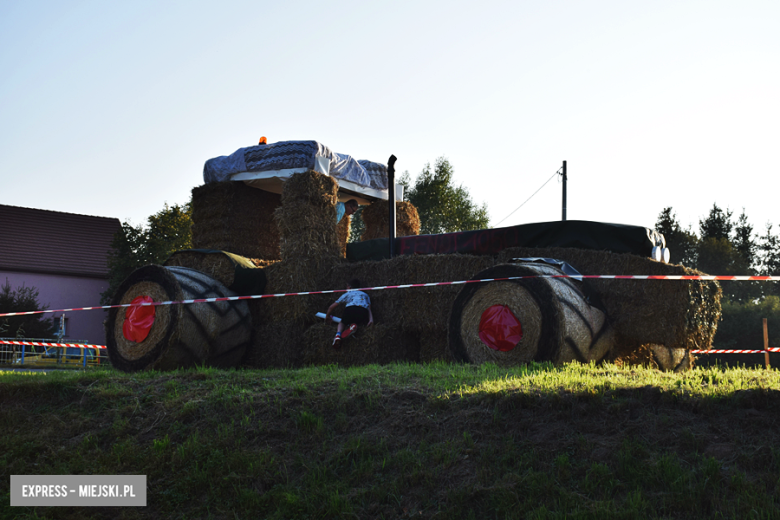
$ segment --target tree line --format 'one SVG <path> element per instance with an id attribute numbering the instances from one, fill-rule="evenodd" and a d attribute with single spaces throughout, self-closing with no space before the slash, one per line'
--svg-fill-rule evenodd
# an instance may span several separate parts
<path id="1" fill-rule="evenodd" d="M 736 218 L 730 209 L 724 210 L 714 203 L 707 216 L 698 221 L 698 234 L 693 232 L 690 226 L 683 228 L 671 207 L 663 208 L 654 227 L 664 235 L 674 263 L 679 263 L 711 275 L 780 275 L 780 237 L 775 232 L 771 223 L 767 223 L 762 233 L 757 233 L 749 221 L 744 209 Z M 714 347 L 720 349 L 763 349 L 763 319 L 767 319 L 770 347 L 780 348 L 780 282 L 720 281 L 724 296 L 721 302 L 721 318 L 714 341 Z M 717 362 L 734 365 L 747 364 L 761 364 L 761 356 L 736 356 L 731 354 L 721 358 Z M 714 362 L 711 355 L 701 362 Z"/>
<path id="2" fill-rule="evenodd" d="M 662 209 L 654 228 L 664 235 L 671 255 L 671 261 L 714 275 L 780 275 L 780 237 L 774 232 L 772 223 L 767 223 L 762 234 L 756 233 L 744 210 L 736 218 L 730 209 L 724 210 L 714 203 L 707 216 L 699 220 L 698 234 L 693 232 L 690 225 L 686 229 L 681 225 L 672 207 Z M 730 302 L 743 303 L 754 301 L 770 295 L 780 295 L 780 284 L 771 282 L 721 282 L 724 295 Z"/>

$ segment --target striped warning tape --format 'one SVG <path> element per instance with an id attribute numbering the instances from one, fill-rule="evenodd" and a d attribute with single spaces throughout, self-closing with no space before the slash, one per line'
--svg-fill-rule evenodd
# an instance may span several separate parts
<path id="1" fill-rule="evenodd" d="M 24 341 L 20 341 L 0 340 L 0 344 L 13 345 L 38 346 L 42 346 L 49 347 L 47 346 L 60 347 L 71 347 L 87 349 L 86 348 L 104 349 L 107 348 L 103 345 L 81 344 L 59 343 L 40 342 Z"/>
<path id="2" fill-rule="evenodd" d="M 429 287 L 527 279 L 538 278 L 606 279 L 611 280 L 689 280 L 712 281 L 780 281 L 780 276 L 726 276 L 704 275 L 565 275 L 532 275 L 472 280 L 379 286 L 354 289 L 341 289 L 271 294 L 238 296 L 144 303 L 88 307 L 64 309 L 31 311 L 8 313 L 0 313 L 0 317 L 18 316 L 50 313 L 95 310 L 144 306 L 159 306 L 180 304 L 209 303 L 224 301 L 232 301 L 310 295 L 343 293 L 350 291 L 373 291 L 393 289 L 403 289 L 417 287 Z"/>
<path id="3" fill-rule="evenodd" d="M 93 348 L 98 349 L 106 349 L 104 345 L 83 344 L 61 343 L 22 341 L 18 341 L 0 340 L 0 344 L 15 345 L 57 347 Z M 780 348 L 769 348 L 765 350 L 726 350 L 722 349 L 702 350 L 691 350 L 690 354 L 754 354 L 768 352 L 780 352 Z"/>
<path id="4" fill-rule="evenodd" d="M 769 348 L 765 350 L 726 350 L 722 349 L 702 350 L 695 350 L 689 351 L 693 354 L 752 354 L 770 352 L 780 352 L 780 348 Z"/>

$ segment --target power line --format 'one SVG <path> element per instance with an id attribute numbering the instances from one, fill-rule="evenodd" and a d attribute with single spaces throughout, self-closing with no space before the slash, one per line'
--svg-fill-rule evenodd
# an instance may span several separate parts
<path id="1" fill-rule="evenodd" d="M 559 169 L 538 189 L 527 199 L 519 206 L 503 219 L 496 224 L 496 228 L 500 224 L 507 219 L 524 205 L 532 198 L 553 178 L 561 173 L 561 169 Z"/>

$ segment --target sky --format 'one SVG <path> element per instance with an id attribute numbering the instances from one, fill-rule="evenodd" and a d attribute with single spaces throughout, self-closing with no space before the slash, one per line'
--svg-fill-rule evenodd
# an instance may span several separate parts
<path id="1" fill-rule="evenodd" d="M 671 205 L 682 225 L 695 230 L 714 204 L 738 214 L 744 210 L 758 234 L 770 222 L 780 228 L 778 146 L 780 142 L 780 3 L 776 1 L 661 0 L 429 1 L 162 1 L 135 0 L 131 2 L 0 0 L 0 204 L 110 217 L 140 225 L 166 205 L 187 203 L 192 188 L 201 185 L 204 161 L 255 144 L 261 135 L 270 141 L 315 140 L 340 153 L 385 164 L 390 154 L 397 156 L 396 170 L 416 176 L 427 164 L 445 156 L 454 167 L 456 183 L 467 187 L 475 203 L 487 205 L 492 227 L 561 219 L 561 183 L 556 173 L 567 160 L 567 219 L 653 226 L 662 209 Z"/>

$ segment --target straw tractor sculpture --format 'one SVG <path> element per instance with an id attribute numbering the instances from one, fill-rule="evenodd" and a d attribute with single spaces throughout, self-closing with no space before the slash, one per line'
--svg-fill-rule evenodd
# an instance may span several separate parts
<path id="1" fill-rule="evenodd" d="M 129 335 L 131 308 L 112 308 L 106 323 L 108 352 L 113 365 L 123 370 L 170 369 L 204 364 L 219 367 L 295 367 L 311 364 L 365 365 L 373 363 L 447 361 L 515 365 L 533 361 L 570 362 L 609 361 L 650 364 L 665 370 L 682 370 L 691 366 L 690 350 L 710 348 L 720 314 L 720 288 L 717 282 L 554 278 L 534 277 L 515 280 L 369 292 L 376 325 L 359 329 L 338 351 L 330 348 L 335 329 L 314 315 L 325 310 L 337 295 L 314 295 L 157 306 L 145 336 Z M 562 275 L 557 265 L 514 259 L 551 258 L 566 262 L 582 274 L 663 275 L 701 274 L 693 270 L 638 255 L 577 247 L 509 247 L 486 254 L 404 254 L 380 260 L 349 261 L 345 257 L 351 217 L 347 216 L 334 226 L 339 186 L 335 178 L 312 171 L 295 174 L 285 182 L 280 196 L 233 181 L 209 183 L 193 189 L 193 250 L 176 252 L 162 265 L 150 265 L 137 270 L 122 283 L 112 303 L 125 305 L 143 296 L 158 301 L 343 289 L 348 279 L 359 278 L 365 287 L 535 275 Z M 387 202 L 378 201 L 364 208 L 365 240 L 388 235 Z M 416 209 L 408 202 L 397 202 L 397 235 L 418 235 L 420 227 Z M 504 337 L 493 337 L 489 325 L 495 318 L 511 325 Z"/>

